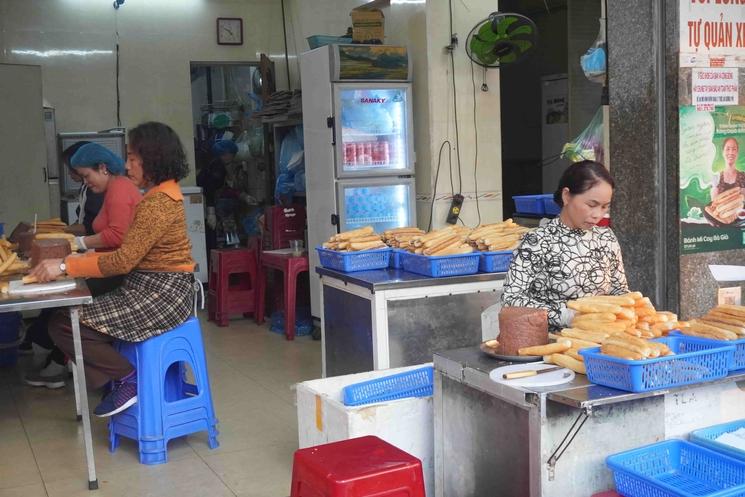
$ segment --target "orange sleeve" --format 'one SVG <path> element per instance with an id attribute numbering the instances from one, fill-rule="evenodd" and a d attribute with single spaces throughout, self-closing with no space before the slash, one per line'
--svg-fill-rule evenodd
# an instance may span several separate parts
<path id="1" fill-rule="evenodd" d="M 76 277 L 95 277 L 99 278 L 104 276 L 99 267 L 98 260 L 104 253 L 89 252 L 82 255 L 72 255 L 65 258 L 66 272 L 69 276 Z"/>
<path id="2" fill-rule="evenodd" d="M 108 224 L 100 233 L 102 240 L 106 243 L 106 247 L 115 249 L 121 246 L 123 239 L 129 228 L 133 219 L 136 206 L 140 200 L 141 196 L 135 186 L 127 179 L 118 179 L 113 181 L 106 193 L 103 208 L 106 212 Z"/>

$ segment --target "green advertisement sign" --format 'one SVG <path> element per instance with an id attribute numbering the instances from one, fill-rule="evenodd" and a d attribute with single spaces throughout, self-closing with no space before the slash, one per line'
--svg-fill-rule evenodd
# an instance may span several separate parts
<path id="1" fill-rule="evenodd" d="M 714 107 L 713 111 L 696 110 L 694 106 L 681 106 L 679 110 L 680 138 L 680 195 L 681 253 L 685 254 L 745 248 L 745 196 L 745 152 L 741 150 L 745 145 L 745 106 L 730 106 Z"/>

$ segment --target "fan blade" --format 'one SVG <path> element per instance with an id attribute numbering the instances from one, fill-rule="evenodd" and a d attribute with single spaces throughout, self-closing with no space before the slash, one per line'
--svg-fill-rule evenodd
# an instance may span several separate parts
<path id="1" fill-rule="evenodd" d="M 498 36 L 491 28 L 491 23 L 486 23 L 481 27 L 480 27 L 476 36 L 483 41 L 488 42 L 493 42 L 497 40 Z"/>
<path id="2" fill-rule="evenodd" d="M 518 22 L 521 18 L 510 16 L 499 16 L 495 17 L 490 26 L 493 31 L 496 31 L 497 34 L 503 36 L 506 34 L 508 29 L 513 23 Z"/>
<path id="3" fill-rule="evenodd" d="M 520 52 L 524 52 L 534 46 L 534 43 L 530 40 L 510 40 L 511 42 L 519 48 Z"/>
<path id="4" fill-rule="evenodd" d="M 515 35 L 522 34 L 532 34 L 533 30 L 532 26 L 525 24 L 527 25 L 522 25 L 517 27 L 513 30 L 508 33 L 507 33 L 510 37 Z"/>

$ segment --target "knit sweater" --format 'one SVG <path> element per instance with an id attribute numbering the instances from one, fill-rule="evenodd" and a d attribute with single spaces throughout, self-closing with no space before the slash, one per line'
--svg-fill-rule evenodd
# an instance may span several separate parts
<path id="1" fill-rule="evenodd" d="M 191 255 L 191 245 L 187 234 L 185 211 L 183 205 L 183 197 L 176 181 L 166 181 L 149 190 L 137 206 L 133 220 L 120 248 L 112 252 L 100 253 L 87 253 L 81 256 L 68 256 L 65 260 L 68 275 L 75 277 L 103 277 L 126 274 L 134 270 L 143 271 L 174 272 L 192 272 L 195 265 Z"/>

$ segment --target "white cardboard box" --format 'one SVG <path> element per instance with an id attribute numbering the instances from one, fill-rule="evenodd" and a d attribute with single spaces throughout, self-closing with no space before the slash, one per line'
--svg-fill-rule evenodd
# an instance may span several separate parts
<path id="1" fill-rule="evenodd" d="M 297 402 L 299 447 L 303 448 L 368 435 L 374 435 L 418 458 L 422 461 L 426 492 L 427 496 L 434 496 L 434 452 L 433 403 L 432 397 L 409 398 L 348 408 L 343 404 L 342 389 L 351 384 L 399 373 L 426 366 L 432 363 L 414 366 L 384 370 L 306 381 L 297 385 Z"/>

